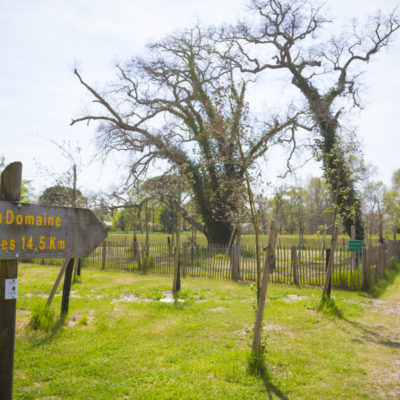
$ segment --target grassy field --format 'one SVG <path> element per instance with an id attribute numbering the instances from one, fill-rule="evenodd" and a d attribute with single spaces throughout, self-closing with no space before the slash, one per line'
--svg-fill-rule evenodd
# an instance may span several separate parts
<path id="1" fill-rule="evenodd" d="M 266 307 L 264 335 L 266 339 L 265 370 L 260 374 L 253 374 L 249 369 L 251 334 L 254 321 L 255 290 L 249 283 L 198 279 L 183 279 L 180 297 L 171 303 L 159 301 L 167 297 L 172 283 L 170 278 L 116 272 L 84 270 L 80 282 L 73 285 L 69 317 L 63 326 L 57 325 L 50 331 L 33 330 L 29 323 L 32 309 L 46 299 L 59 268 L 21 264 L 19 274 L 19 297 L 17 305 L 17 335 L 15 361 L 14 399 L 23 399 L 230 399 L 396 399 L 400 397 L 399 368 L 400 328 L 399 323 L 400 277 L 395 270 L 369 294 L 334 291 L 334 303 L 317 312 L 321 288 L 299 288 L 277 285 L 270 285 Z M 52 308 L 58 314 L 60 306 L 60 296 L 56 296 Z"/>
<path id="2" fill-rule="evenodd" d="M 321 248 L 323 241 L 323 235 L 312 234 L 308 234 L 303 237 L 302 243 L 303 247 L 310 248 Z M 277 236 L 277 247 L 290 247 L 293 245 L 299 246 L 299 236 L 295 234 L 292 235 L 285 234 Z M 107 241 L 121 241 L 126 240 L 130 243 L 132 239 L 132 233 L 122 233 L 112 232 L 108 234 Z M 169 235 L 165 233 L 154 232 L 150 234 L 150 242 L 156 244 L 156 243 L 167 244 L 167 239 Z M 241 244 L 255 246 L 255 235 L 251 234 L 243 234 L 241 237 Z M 347 249 L 349 236 L 345 235 L 339 235 L 337 244 L 337 248 Z M 196 240 L 199 245 L 203 246 L 207 245 L 206 237 L 198 231 L 196 235 Z M 182 237 L 181 239 L 183 242 L 191 240 L 192 236 L 191 232 L 182 232 Z M 260 234 L 260 240 L 263 246 L 267 244 L 268 235 Z M 140 233 L 136 235 L 139 242 L 145 242 L 145 234 Z M 372 235 L 372 245 L 378 245 L 378 235 Z M 326 237 L 326 247 L 329 247 L 331 238 L 328 234 Z M 385 240 L 392 240 L 392 234 L 387 234 L 383 236 Z"/>

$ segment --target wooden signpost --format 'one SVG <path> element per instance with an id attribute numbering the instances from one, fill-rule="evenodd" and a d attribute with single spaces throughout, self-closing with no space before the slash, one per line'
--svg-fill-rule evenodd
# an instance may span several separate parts
<path id="1" fill-rule="evenodd" d="M 93 251 L 105 238 L 106 232 L 102 225 L 90 210 L 68 207 L 62 207 L 35 205 L 6 201 L 0 201 L 0 259 L 16 259 L 53 258 L 76 258 L 85 257 Z"/>
<path id="2" fill-rule="evenodd" d="M 85 209 L 24 204 L 19 202 L 21 193 L 22 171 L 22 165 L 19 161 L 9 165 L 5 168 L 1 176 L 0 195 L 0 400 L 12 400 L 12 393 L 15 329 L 16 303 L 18 287 L 18 259 L 49 258 L 63 258 L 68 259 L 86 257 L 104 240 L 107 234 L 105 229 L 90 210 Z M 62 299 L 69 297 L 69 293 Z"/>

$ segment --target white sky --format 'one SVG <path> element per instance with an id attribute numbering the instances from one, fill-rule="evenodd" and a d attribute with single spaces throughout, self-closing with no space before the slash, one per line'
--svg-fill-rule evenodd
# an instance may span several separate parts
<path id="1" fill-rule="evenodd" d="M 34 180 L 33 185 L 37 192 L 53 182 L 37 175 L 35 160 L 52 170 L 61 171 L 65 164 L 56 147 L 38 136 L 61 142 L 67 140 L 82 145 L 84 159 L 92 159 L 96 151 L 94 144 L 94 124 L 88 127 L 84 124 L 69 127 L 71 118 L 79 116 L 88 98 L 72 73 L 73 64 L 78 63 L 81 73 L 92 83 L 102 85 L 113 78 L 113 61 L 117 58 L 123 60 L 142 52 L 146 41 L 160 38 L 172 31 L 192 25 L 198 20 L 205 25 L 227 22 L 234 23 L 243 13 L 247 4 L 245 0 L 82 0 L 0 0 L 0 133 L 1 145 L 0 154 L 5 156 L 7 162 L 22 161 L 24 178 Z M 400 32 L 388 50 L 379 54 L 367 68 L 364 78 L 366 88 L 362 96 L 366 109 L 354 115 L 353 122 L 363 143 L 366 161 L 378 166 L 378 178 L 389 184 L 393 170 L 400 168 L 399 112 L 400 84 L 399 74 L 400 52 Z M 118 155 L 104 163 L 94 162 L 80 175 L 80 188 L 95 191 L 104 190 L 118 179 Z M 370 0 L 327 0 L 327 5 L 334 14 L 340 16 L 359 16 L 376 11 L 378 2 Z M 378 5 L 385 10 L 393 10 L 398 0 L 381 0 Z M 301 176 L 316 175 L 320 173 L 314 166 L 307 166 Z"/>

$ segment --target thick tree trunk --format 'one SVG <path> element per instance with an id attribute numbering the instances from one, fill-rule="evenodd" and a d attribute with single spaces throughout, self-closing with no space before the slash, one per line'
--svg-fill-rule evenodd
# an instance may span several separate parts
<path id="1" fill-rule="evenodd" d="M 351 226 L 355 224 L 356 230 L 356 240 L 364 240 L 364 229 L 361 208 L 361 203 L 357 195 L 348 165 L 347 165 L 343 151 L 338 143 L 334 126 L 335 122 L 331 120 L 320 124 L 320 131 L 322 138 L 319 144 L 322 153 L 322 157 L 325 175 L 331 187 L 332 192 L 335 197 L 335 203 L 341 216 L 346 233 L 351 237 Z"/>
<path id="2" fill-rule="evenodd" d="M 231 233 L 233 229 L 233 225 L 227 221 L 213 221 L 205 226 L 207 240 L 209 245 L 213 244 L 224 245 L 228 245 L 230 240 Z"/>
<path id="3" fill-rule="evenodd" d="M 335 117 L 330 110 L 332 100 L 321 96 L 316 88 L 311 85 L 297 70 L 292 68 L 291 71 L 294 77 L 293 82 L 300 90 L 307 99 L 313 118 L 317 125 L 321 137 L 316 142 L 321 152 L 325 177 L 330 185 L 333 196 L 347 234 L 351 236 L 351 227 L 354 223 L 356 227 L 356 238 L 360 240 L 364 239 L 364 232 L 361 209 L 361 203 L 358 198 L 355 188 L 350 169 L 346 161 L 344 152 L 340 145 L 337 130 L 337 123 L 338 113 Z"/>

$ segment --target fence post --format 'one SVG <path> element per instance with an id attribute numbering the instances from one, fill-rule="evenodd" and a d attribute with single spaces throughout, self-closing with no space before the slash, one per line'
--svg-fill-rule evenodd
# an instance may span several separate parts
<path id="1" fill-rule="evenodd" d="M 183 246 L 183 255 L 182 272 L 182 276 L 185 277 L 186 277 L 186 273 L 187 261 L 187 246 L 185 243 Z"/>
<path id="2" fill-rule="evenodd" d="M 356 250 L 351 253 L 351 268 L 352 272 L 356 270 L 357 258 Z M 351 225 L 351 240 L 356 240 L 356 232 L 355 225 Z"/>
<path id="3" fill-rule="evenodd" d="M 230 251 L 231 255 L 230 255 L 231 273 L 231 278 L 232 280 L 236 280 L 235 270 L 236 264 L 235 260 L 236 256 L 236 252 L 235 250 L 236 244 L 234 243 L 232 243 Z"/>
<path id="4" fill-rule="evenodd" d="M 241 277 L 240 271 L 241 263 L 241 250 L 240 236 L 239 235 L 239 241 L 238 239 L 237 248 L 236 250 L 237 252 L 236 256 L 237 268 L 236 270 L 237 276 L 238 281 Z"/>
<path id="5" fill-rule="evenodd" d="M 180 268 L 180 251 L 179 240 L 177 240 L 177 246 L 175 247 L 174 268 L 173 283 L 172 288 L 172 292 L 175 293 L 179 292 L 181 289 Z"/>
<path id="6" fill-rule="evenodd" d="M 328 270 L 329 262 L 331 251 L 331 249 L 329 248 L 327 249 L 326 250 L 326 270 Z M 329 276 L 329 280 L 327 290 L 327 295 L 330 299 L 331 291 L 331 276 Z"/>
<path id="7" fill-rule="evenodd" d="M 387 255 L 388 267 L 391 268 L 393 267 L 395 263 L 394 256 L 394 246 L 395 242 L 393 241 L 388 241 L 387 246 Z"/>
<path id="8" fill-rule="evenodd" d="M 68 265 L 70 259 L 65 259 L 62 267 L 56 280 L 50 293 L 49 297 L 47 301 L 47 306 L 49 307 L 51 304 L 53 298 L 61 280 L 63 276 Z"/>
<path id="9" fill-rule="evenodd" d="M 384 264 L 385 263 L 384 252 L 383 244 L 380 244 L 379 247 L 379 278 L 383 278 L 383 272 L 385 267 Z"/>
<path id="10" fill-rule="evenodd" d="M 231 276 L 232 280 L 236 280 L 235 281 L 240 279 L 240 244 L 238 243 L 234 243 L 231 247 Z"/>
<path id="11" fill-rule="evenodd" d="M 69 261 L 65 271 L 63 290 L 61 306 L 61 318 L 65 318 L 68 313 L 69 305 L 70 292 L 71 286 L 72 275 L 74 267 L 74 261 L 75 261 L 72 257 Z"/>
<path id="12" fill-rule="evenodd" d="M 369 277 L 368 258 L 368 252 L 366 248 L 364 247 L 363 246 L 362 253 L 362 270 L 363 276 L 362 285 L 362 289 L 365 290 L 369 288 Z"/>
<path id="13" fill-rule="evenodd" d="M 292 245 L 291 250 L 292 272 L 293 270 L 293 281 L 295 285 L 298 285 L 299 281 L 298 283 L 297 266 L 297 250 L 295 245 Z"/>
<path id="14" fill-rule="evenodd" d="M 384 243 L 383 246 L 383 274 L 382 278 L 385 274 L 385 272 L 388 267 L 388 263 L 387 248 L 387 243 Z"/>
<path id="15" fill-rule="evenodd" d="M 326 249 L 329 250 L 329 257 L 327 257 L 326 277 L 325 279 L 324 286 L 322 294 L 322 302 L 324 302 L 327 295 L 329 296 L 328 292 L 328 290 L 330 294 L 331 286 L 331 278 L 334 266 L 334 261 L 335 251 L 338 234 L 338 230 L 336 226 L 334 226 L 333 237 L 333 239 L 331 243 L 331 249 Z"/>
<path id="16" fill-rule="evenodd" d="M 106 241 L 104 240 L 102 244 L 102 270 L 106 269 L 105 268 L 106 262 Z"/>

